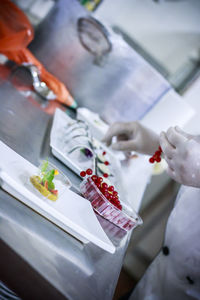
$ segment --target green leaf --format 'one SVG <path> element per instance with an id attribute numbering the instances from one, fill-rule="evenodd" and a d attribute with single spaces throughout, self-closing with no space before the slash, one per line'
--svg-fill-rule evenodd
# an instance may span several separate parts
<path id="1" fill-rule="evenodd" d="M 46 175 L 45 173 L 42 180 L 43 180 L 43 182 L 44 184 L 46 180 L 48 183 L 53 181 L 54 177 L 55 170 L 53 169 L 51 170 L 47 172 L 46 171 Z"/>
<path id="2" fill-rule="evenodd" d="M 44 174 L 45 174 L 48 167 L 48 161 L 43 161 L 41 168 L 41 173 Z"/>
<path id="3" fill-rule="evenodd" d="M 55 188 L 55 184 L 52 182 L 48 182 L 48 189 L 50 190 L 54 190 Z"/>

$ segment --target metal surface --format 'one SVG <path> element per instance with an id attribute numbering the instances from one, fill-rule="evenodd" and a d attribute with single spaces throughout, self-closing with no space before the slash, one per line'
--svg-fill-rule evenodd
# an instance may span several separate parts
<path id="1" fill-rule="evenodd" d="M 127 246 L 131 234 L 125 236 L 123 231 L 100 217 L 99 220 L 107 234 L 116 246 L 116 253 L 112 255 L 102 250 L 91 243 L 83 244 L 8 194 L 0 188 L 0 255 L 1 259 L 0 278 L 20 296 L 24 299 L 70 299 L 77 300 L 94 299 L 107 300 L 112 299 Z M 75 187 L 79 185 L 80 179 L 50 154 L 49 137 L 52 116 L 46 114 L 42 110 L 20 94 L 10 83 L 2 81 L 0 85 L 0 139 L 9 146 L 33 164 L 38 165 L 41 159 L 48 156 L 50 161 L 59 168 L 68 176 Z"/>
<path id="2" fill-rule="evenodd" d="M 64 82 L 69 90 L 77 101 L 79 105 L 83 105 L 97 112 L 102 112 L 106 104 L 106 102 L 116 96 L 116 86 L 118 90 L 122 88 L 124 79 L 127 77 L 130 71 L 126 64 L 124 59 L 119 60 L 118 45 L 112 43 L 112 51 L 106 55 L 103 68 L 96 64 L 94 60 L 94 55 L 84 48 L 79 39 L 79 33 L 77 29 L 77 23 L 80 18 L 88 17 L 89 13 L 75 0 L 58 0 L 48 17 L 40 24 L 35 33 L 35 38 L 30 45 L 31 50 L 50 72 Z"/>
<path id="3" fill-rule="evenodd" d="M 94 55 L 84 48 L 79 39 L 79 33 L 77 29 L 77 23 L 80 18 L 88 17 L 88 12 L 75 0 L 58 0 L 48 17 L 39 26 L 35 34 L 35 38 L 30 45 L 31 50 L 50 72 L 64 82 L 72 95 L 79 105 L 86 107 L 98 113 L 109 123 L 116 121 L 131 121 L 142 117 L 145 112 L 137 113 L 137 108 L 141 106 L 141 103 L 148 103 L 147 94 L 148 96 L 147 87 L 137 83 L 146 68 L 147 64 L 120 36 L 116 34 L 107 26 L 105 27 L 109 34 L 109 41 L 112 45 L 111 51 L 104 56 L 99 64 L 94 58 Z M 154 95 L 150 90 L 150 98 L 154 98 L 155 101 L 159 100 L 164 91 Z M 150 68 L 147 73 L 146 77 L 154 78 Z M 169 88 L 168 83 L 164 83 L 166 92 Z M 155 82 L 159 82 L 159 79 L 155 75 Z M 143 80 L 143 83 L 148 81 Z"/>
<path id="4" fill-rule="evenodd" d="M 77 24 L 77 28 L 79 36 L 79 38 L 83 46 L 90 52 L 96 56 L 101 56 L 111 51 L 112 46 L 109 40 L 109 35 L 106 29 L 100 22 L 95 19 L 91 17 L 87 17 L 89 18 L 79 18 Z"/>

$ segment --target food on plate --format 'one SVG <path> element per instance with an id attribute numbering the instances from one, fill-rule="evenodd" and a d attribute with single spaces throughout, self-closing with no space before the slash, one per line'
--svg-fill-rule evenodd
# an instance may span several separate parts
<path id="1" fill-rule="evenodd" d="M 107 159 L 106 159 L 105 155 L 101 154 L 98 154 L 97 156 L 98 160 L 102 163 L 106 162 Z"/>
<path id="2" fill-rule="evenodd" d="M 44 161 L 41 167 L 41 172 L 40 176 L 38 175 L 34 175 L 30 177 L 30 181 L 37 190 L 44 196 L 49 199 L 53 201 L 56 201 L 58 198 L 58 191 L 59 190 L 55 189 L 55 185 L 53 181 L 55 176 L 59 174 L 58 170 L 54 169 L 49 169 L 49 165 L 48 161 Z"/>
<path id="3" fill-rule="evenodd" d="M 88 158 L 92 158 L 93 156 L 93 154 L 90 149 L 86 148 L 81 148 L 80 151 L 82 153 Z"/>
<path id="4" fill-rule="evenodd" d="M 103 163 L 98 163 L 97 166 L 100 171 L 104 174 L 107 174 L 109 177 L 111 174 L 111 172 L 108 166 Z"/>

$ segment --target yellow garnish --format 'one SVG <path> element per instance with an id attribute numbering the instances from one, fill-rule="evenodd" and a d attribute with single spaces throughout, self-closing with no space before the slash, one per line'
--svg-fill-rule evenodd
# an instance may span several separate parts
<path id="1" fill-rule="evenodd" d="M 54 172 L 54 175 L 58 175 L 59 173 L 60 172 L 56 169 Z"/>

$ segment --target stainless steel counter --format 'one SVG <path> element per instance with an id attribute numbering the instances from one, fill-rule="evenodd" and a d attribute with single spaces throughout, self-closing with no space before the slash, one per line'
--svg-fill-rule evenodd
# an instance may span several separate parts
<path id="1" fill-rule="evenodd" d="M 20 296 L 24 299 L 71 299 L 75 300 L 94 299 L 112 299 L 115 288 L 122 265 L 125 252 L 131 235 L 124 236 L 124 232 L 119 230 L 107 221 L 99 217 L 100 222 L 108 235 L 116 246 L 116 253 L 112 255 L 90 243 L 84 244 L 57 227 L 10 195 L 0 189 L 0 280 L 2 280 Z M 45 113 L 36 102 L 29 100 L 20 94 L 9 82 L 0 81 L 0 139 L 14 150 L 32 163 L 38 165 L 41 159 L 48 156 L 50 161 L 59 167 L 71 180 L 74 186 L 78 186 L 80 179 L 59 161 L 51 155 L 49 144 L 49 134 L 52 120 L 52 116 Z"/>
<path id="2" fill-rule="evenodd" d="M 66 85 L 73 97 L 77 100 L 78 104 L 99 113 L 101 117 L 109 123 L 117 121 L 131 121 L 140 119 L 154 105 L 153 102 L 157 102 L 170 88 L 169 84 L 157 73 L 153 71 L 152 67 L 118 35 L 114 34 L 110 27 L 102 23 L 106 28 L 112 48 L 110 52 L 105 54 L 101 62 L 98 64 L 95 58 L 81 43 L 77 29 L 77 23 L 80 17 L 86 17 L 89 13 L 75 0 L 58 0 L 50 13 L 38 27 L 35 33 L 35 38 L 30 45 L 30 49 L 39 60 L 43 63 L 46 68 Z"/>

